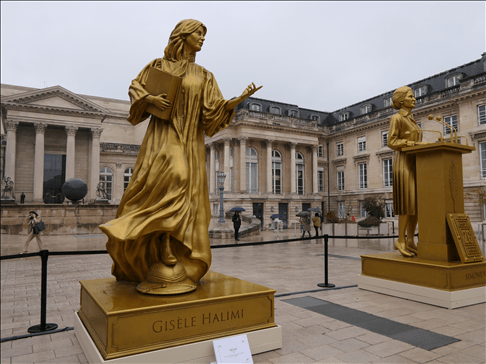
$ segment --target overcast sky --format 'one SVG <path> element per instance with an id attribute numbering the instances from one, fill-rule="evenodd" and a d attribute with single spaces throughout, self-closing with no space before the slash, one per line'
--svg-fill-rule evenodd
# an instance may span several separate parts
<path id="1" fill-rule="evenodd" d="M 76 93 L 128 100 L 127 91 L 131 81 L 148 62 L 162 56 L 171 31 L 180 20 L 191 18 L 202 21 L 208 29 L 204 46 L 195 61 L 214 74 L 226 99 L 238 96 L 250 82 L 265 86 L 253 96 L 323 111 L 333 111 L 480 58 L 485 49 L 485 2 L 194 2 L 1 2 L 1 83 L 41 88 L 59 85 Z"/>

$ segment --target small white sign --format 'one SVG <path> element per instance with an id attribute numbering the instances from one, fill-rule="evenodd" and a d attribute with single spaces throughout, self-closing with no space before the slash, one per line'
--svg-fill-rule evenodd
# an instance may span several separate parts
<path id="1" fill-rule="evenodd" d="M 213 341 L 213 345 L 215 353 L 216 361 L 219 364 L 230 364 L 253 363 L 250 347 L 248 341 L 247 334 L 242 335 L 234 336 L 216 340 Z"/>

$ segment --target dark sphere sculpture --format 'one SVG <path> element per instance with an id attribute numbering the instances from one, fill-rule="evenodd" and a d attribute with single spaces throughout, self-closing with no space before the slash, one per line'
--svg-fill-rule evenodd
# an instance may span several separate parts
<path id="1" fill-rule="evenodd" d="M 82 179 L 76 178 L 71 178 L 64 183 L 62 187 L 62 192 L 65 197 L 73 202 L 76 202 L 82 199 L 86 196 L 88 189 L 87 185 Z"/>

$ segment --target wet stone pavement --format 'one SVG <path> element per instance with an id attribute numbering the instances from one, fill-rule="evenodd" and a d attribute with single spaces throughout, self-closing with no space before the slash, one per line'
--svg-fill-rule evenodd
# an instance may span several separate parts
<path id="1" fill-rule="evenodd" d="M 357 277 L 361 270 L 360 255 L 378 253 L 374 250 L 329 246 L 329 283 L 336 284 L 336 290 L 318 290 L 317 284 L 324 282 L 323 269 L 323 239 L 265 245 L 214 249 L 211 270 L 276 289 L 275 308 L 275 322 L 283 327 L 283 348 L 253 356 L 254 363 L 485 363 L 486 303 L 451 310 L 357 289 Z M 27 334 L 28 327 L 40 324 L 40 282 L 41 262 L 39 256 L 1 261 L 1 338 Z M 74 323 L 74 314 L 79 308 L 80 280 L 111 277 L 111 258 L 107 255 L 91 255 L 49 256 L 48 273 L 47 323 L 57 323 L 59 328 L 72 327 Z M 1 363 L 87 363 L 73 330 L 57 333 L 3 342 L 1 346 Z M 106 240 L 103 235 L 68 236 L 43 236 L 44 248 L 54 251 L 103 250 Z M 19 253 L 25 236 L 2 235 L 1 256 Z M 276 233 L 265 232 L 259 237 L 241 238 L 240 243 L 276 239 Z M 294 239 L 293 230 L 278 234 L 280 239 Z M 212 241 L 212 245 L 229 243 L 233 245 L 233 240 Z M 37 245 L 32 241 L 28 252 L 36 252 Z"/>

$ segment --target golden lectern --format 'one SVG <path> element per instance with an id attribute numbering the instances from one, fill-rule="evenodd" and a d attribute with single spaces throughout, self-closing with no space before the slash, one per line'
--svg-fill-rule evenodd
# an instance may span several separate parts
<path id="1" fill-rule="evenodd" d="M 449 308 L 461 307 L 486 301 L 486 260 L 482 255 L 471 227 L 468 216 L 464 212 L 462 154 L 473 152 L 474 147 L 448 142 L 439 142 L 402 148 L 402 152 L 415 155 L 416 170 L 419 231 L 418 252 L 416 257 L 405 257 L 398 253 L 387 253 L 362 256 L 362 273 L 359 278 L 359 288 Z"/>

